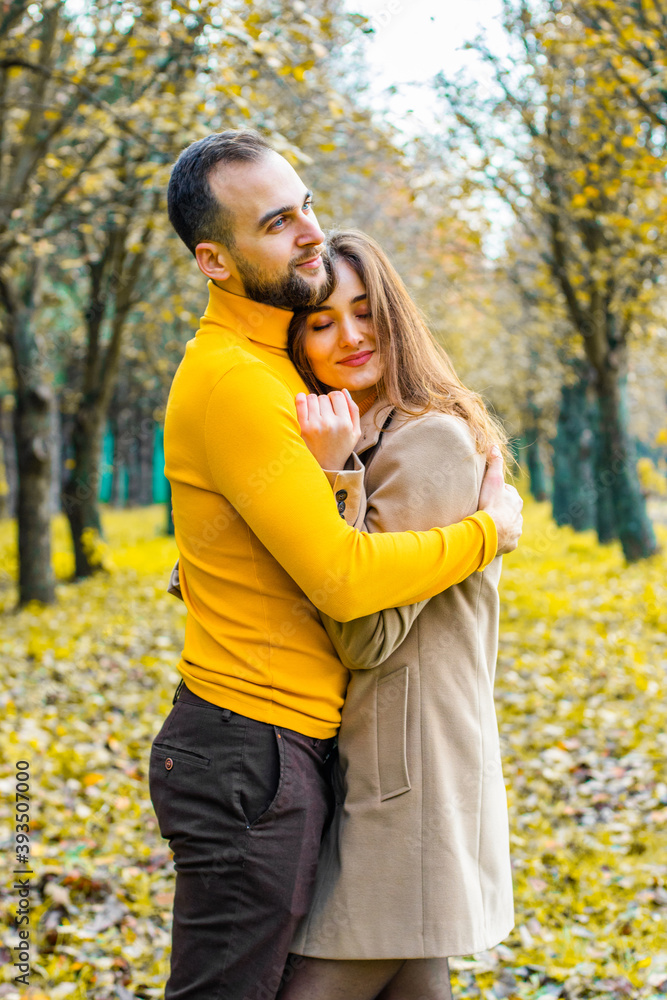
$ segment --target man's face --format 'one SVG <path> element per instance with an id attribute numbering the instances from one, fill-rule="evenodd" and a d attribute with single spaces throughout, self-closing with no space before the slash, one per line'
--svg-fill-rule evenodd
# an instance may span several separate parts
<path id="1" fill-rule="evenodd" d="M 213 193 L 233 214 L 235 243 L 223 251 L 230 274 L 224 285 L 231 291 L 240 292 L 257 301 L 289 309 L 301 308 L 315 304 L 326 287 L 327 277 L 321 255 L 324 237 L 312 208 L 312 197 L 295 171 L 283 157 L 273 152 L 269 152 L 257 162 L 232 164 L 222 167 L 211 174 L 209 180 Z"/>

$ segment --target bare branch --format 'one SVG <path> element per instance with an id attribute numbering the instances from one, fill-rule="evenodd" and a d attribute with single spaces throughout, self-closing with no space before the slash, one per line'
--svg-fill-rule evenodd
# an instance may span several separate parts
<path id="1" fill-rule="evenodd" d="M 98 96 L 89 88 L 82 84 L 73 80 L 66 74 L 49 67 L 39 65 L 17 57 L 0 59 L 0 69 L 18 67 L 28 70 L 44 77 L 50 78 L 73 88 L 87 100 L 104 110 L 121 131 L 135 139 L 152 152 L 158 155 L 162 154 L 161 150 L 156 149 L 151 142 L 125 122 L 123 118 L 115 112 L 110 104 Z"/>
<path id="2" fill-rule="evenodd" d="M 72 190 L 81 179 L 82 175 L 88 170 L 93 162 L 106 146 L 109 141 L 110 136 L 104 136 L 93 148 L 88 155 L 84 158 L 77 171 L 68 180 L 53 197 L 47 205 L 37 213 L 33 220 L 33 225 L 38 226 L 42 224 L 63 201 L 66 197 L 70 190 Z"/>
<path id="3" fill-rule="evenodd" d="M 0 37 L 6 37 L 12 27 L 26 12 L 29 5 L 29 0 L 11 0 L 11 2 L 3 4 L 3 15 L 0 21 Z"/>

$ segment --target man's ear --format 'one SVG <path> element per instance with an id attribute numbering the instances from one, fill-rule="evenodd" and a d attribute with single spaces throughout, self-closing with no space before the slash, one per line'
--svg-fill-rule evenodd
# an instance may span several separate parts
<path id="1" fill-rule="evenodd" d="M 232 275 L 228 263 L 228 250 L 220 244 L 215 242 L 202 242 L 197 245 L 195 249 L 196 260 L 199 268 L 206 277 L 219 281 L 225 281 Z"/>

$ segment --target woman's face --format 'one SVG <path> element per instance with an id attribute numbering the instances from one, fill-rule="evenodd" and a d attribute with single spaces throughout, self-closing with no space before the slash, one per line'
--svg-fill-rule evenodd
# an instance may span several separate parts
<path id="1" fill-rule="evenodd" d="M 337 286 L 332 294 L 307 320 L 304 347 L 311 367 L 318 380 L 332 389 L 348 389 L 354 400 L 359 402 L 379 380 L 382 372 L 376 349 L 376 339 L 368 307 L 365 285 L 349 264 L 339 261 L 336 265 Z"/>

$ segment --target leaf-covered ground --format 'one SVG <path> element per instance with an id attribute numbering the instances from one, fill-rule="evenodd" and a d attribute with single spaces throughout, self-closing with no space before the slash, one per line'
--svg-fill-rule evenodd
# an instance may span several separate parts
<path id="1" fill-rule="evenodd" d="M 592 537 L 553 527 L 545 507 L 527 503 L 523 548 L 505 560 L 497 699 L 510 806 L 517 928 L 499 948 L 474 958 L 452 960 L 455 995 L 463 997 L 662 997 L 667 995 L 667 699 L 667 557 L 625 568 L 617 547 L 598 547 Z M 57 607 L 11 612 L 16 592 L 6 576 L 0 594 L 2 806 L 0 836 L 8 863 L 1 896 L 0 998 L 125 1000 L 161 996 L 167 970 L 173 881 L 169 851 L 159 837 L 148 796 L 147 761 L 151 740 L 170 708 L 183 624 L 183 606 L 163 591 L 175 553 L 173 541 L 159 536 L 165 512 L 153 507 L 139 512 L 107 512 L 104 523 L 115 572 L 77 585 L 59 584 Z M 15 894 L 12 890 L 14 762 L 24 757 L 32 762 L 32 979 L 28 991 L 13 984 Z M 72 569 L 64 523 L 55 525 L 56 566 L 63 581 Z M 15 560 L 12 525 L 0 523 L 0 562 L 11 567 Z"/>

